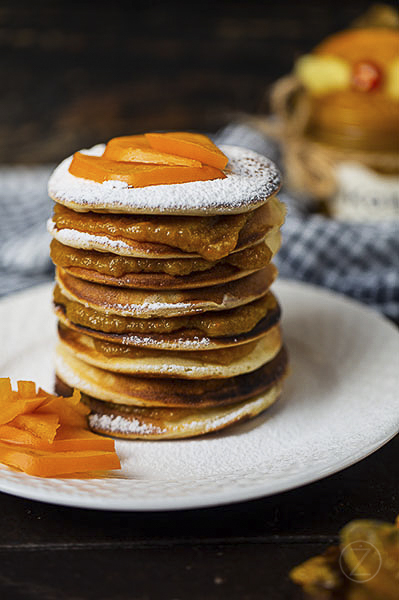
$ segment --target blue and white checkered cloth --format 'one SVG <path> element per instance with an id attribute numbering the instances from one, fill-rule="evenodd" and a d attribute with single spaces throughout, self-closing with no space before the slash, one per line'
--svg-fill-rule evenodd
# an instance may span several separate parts
<path id="1" fill-rule="evenodd" d="M 52 265 L 49 255 L 49 245 L 51 238 L 46 229 L 46 222 L 52 210 L 52 203 L 47 194 L 47 183 L 52 167 L 48 166 L 37 167 L 4 166 L 0 168 L 0 296 L 51 280 L 53 273 Z"/>
<path id="2" fill-rule="evenodd" d="M 275 261 L 282 277 L 295 279 L 326 287 L 352 297 L 373 307 L 394 320 L 399 320 L 399 233 L 397 223 L 389 222 L 374 224 L 355 224 L 338 222 L 320 215 L 311 214 L 302 199 L 300 203 L 283 191 L 279 197 L 288 207 L 286 222 L 283 228 L 283 243 Z M 54 273 L 48 253 L 50 237 L 46 232 L 45 222 L 51 211 L 51 202 L 47 196 L 46 185 L 52 167 L 4 167 L 0 168 L 0 296 L 50 280 Z M 216 142 L 245 146 L 268 156 L 278 164 L 280 159 L 277 145 L 252 128 L 242 124 L 231 124 L 216 135 Z"/>

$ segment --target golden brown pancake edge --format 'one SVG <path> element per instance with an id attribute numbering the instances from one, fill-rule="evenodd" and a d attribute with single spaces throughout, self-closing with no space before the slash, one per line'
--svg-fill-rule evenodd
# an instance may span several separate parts
<path id="1" fill-rule="evenodd" d="M 278 354 L 282 344 L 281 328 L 278 323 L 257 340 L 238 346 L 232 346 L 224 348 L 189 351 L 169 351 L 125 346 L 111 342 L 105 342 L 62 326 L 59 330 L 59 347 L 84 362 L 95 367 L 115 373 L 127 374 L 142 377 L 165 377 L 200 380 L 232 377 L 255 370 Z"/>
<path id="2" fill-rule="evenodd" d="M 202 407 L 208 407 L 229 404 L 249 399 L 264 392 L 272 385 L 284 377 L 288 363 L 287 353 L 284 346 L 273 359 L 256 370 L 245 374 L 223 379 L 193 380 L 186 379 L 152 378 L 139 377 L 131 375 L 112 373 L 87 364 L 61 349 L 56 353 L 56 373 L 58 378 L 71 388 L 75 387 L 88 396 L 107 402 L 134 406 L 187 408 L 191 406 Z"/>

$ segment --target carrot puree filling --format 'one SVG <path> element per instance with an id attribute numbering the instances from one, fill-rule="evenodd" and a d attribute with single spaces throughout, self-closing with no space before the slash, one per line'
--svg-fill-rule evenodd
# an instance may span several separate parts
<path id="1" fill-rule="evenodd" d="M 270 261 L 272 253 L 265 243 L 258 244 L 217 261 L 207 261 L 201 258 L 173 259 L 150 259 L 120 256 L 110 253 L 104 253 L 93 250 L 84 250 L 66 246 L 53 239 L 50 248 L 50 256 L 55 264 L 64 268 L 73 267 L 78 267 L 117 277 L 132 273 L 163 273 L 173 276 L 185 276 L 191 273 L 207 271 L 219 264 L 225 264 L 233 266 L 240 270 L 250 270 L 264 268 Z"/>
<path id="2" fill-rule="evenodd" d="M 281 204 L 277 198 L 271 198 L 265 205 L 250 212 L 242 214 L 206 217 L 138 215 L 124 215 L 88 212 L 78 213 L 59 204 L 54 205 L 53 220 L 58 230 L 69 229 L 93 235 L 106 235 L 112 239 L 161 244 L 189 253 L 196 253 L 208 261 L 214 261 L 228 255 L 238 246 L 251 240 L 255 240 L 264 235 L 274 226 L 280 226 L 284 220 L 284 211 Z"/>
<path id="3" fill-rule="evenodd" d="M 156 318 L 152 319 L 143 319 L 104 313 L 88 307 L 83 304 L 67 299 L 62 293 L 57 284 L 54 290 L 54 304 L 64 307 L 68 319 L 74 324 L 109 333 L 125 334 L 130 333 L 152 334 L 163 333 L 171 333 L 181 330 L 188 330 L 195 334 L 202 334 L 212 337 L 219 337 L 237 335 L 251 331 L 269 312 L 278 310 L 278 304 L 272 293 L 268 292 L 265 296 L 246 305 L 225 311 L 195 314 L 190 316 Z"/>

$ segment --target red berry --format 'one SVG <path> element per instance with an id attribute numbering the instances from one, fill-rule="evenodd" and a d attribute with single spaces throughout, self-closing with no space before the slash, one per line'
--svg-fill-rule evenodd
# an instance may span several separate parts
<path id="1" fill-rule="evenodd" d="M 377 65 L 369 61 L 360 61 L 354 65 L 352 73 L 352 85 L 354 89 L 363 92 L 367 92 L 374 89 L 379 86 L 382 76 L 381 71 Z"/>

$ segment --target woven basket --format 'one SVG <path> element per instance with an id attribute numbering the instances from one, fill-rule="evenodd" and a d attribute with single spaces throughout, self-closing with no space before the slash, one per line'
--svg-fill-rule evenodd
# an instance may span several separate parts
<path id="1" fill-rule="evenodd" d="M 308 131 L 311 108 L 307 93 L 295 76 L 290 75 L 277 81 L 272 88 L 270 95 L 270 104 L 273 117 L 249 117 L 249 123 L 267 135 L 272 137 L 280 143 L 282 149 L 285 171 L 285 182 L 288 188 L 294 190 L 296 194 L 302 194 L 315 200 L 327 201 L 335 194 L 337 185 L 336 174 L 337 165 L 345 162 L 356 162 L 380 173 L 399 174 L 399 156 L 397 152 L 370 152 L 336 147 L 319 141 L 311 137 Z"/>

